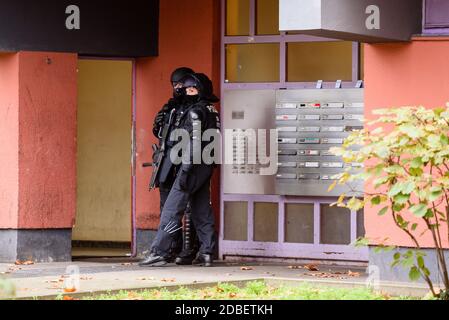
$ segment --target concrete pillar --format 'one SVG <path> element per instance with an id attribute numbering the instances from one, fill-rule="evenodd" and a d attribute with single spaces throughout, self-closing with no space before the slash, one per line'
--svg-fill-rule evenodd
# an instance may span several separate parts
<path id="1" fill-rule="evenodd" d="M 32 260 L 37 262 L 66 261 L 71 260 L 71 233 L 75 216 L 76 194 L 76 118 L 77 96 L 77 54 L 30 52 L 18 53 L 0 54 L 0 146 L 0 244 L 0 262 L 11 262 L 17 260 Z"/>

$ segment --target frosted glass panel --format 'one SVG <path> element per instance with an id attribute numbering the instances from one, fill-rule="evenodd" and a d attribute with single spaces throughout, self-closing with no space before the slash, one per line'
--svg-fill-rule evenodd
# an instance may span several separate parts
<path id="1" fill-rule="evenodd" d="M 256 25 L 257 35 L 274 35 L 279 34 L 279 0 L 257 0 L 256 5 L 256 17 L 257 21 Z"/>
<path id="2" fill-rule="evenodd" d="M 279 44 L 267 43 L 269 44 L 234 44 L 226 46 L 226 80 L 229 82 L 278 82 L 280 77 L 279 74 Z"/>
<path id="3" fill-rule="evenodd" d="M 238 36 L 249 35 L 250 25 L 250 0 L 226 0 L 226 36 Z"/>
<path id="4" fill-rule="evenodd" d="M 224 240 L 243 241 L 247 241 L 248 239 L 247 235 L 248 225 L 248 207 L 247 202 L 224 202 Z"/>
<path id="5" fill-rule="evenodd" d="M 288 81 L 293 82 L 314 82 L 318 80 L 331 81 L 341 80 L 348 81 L 352 81 L 352 42 L 340 41 L 335 41 L 331 42 L 308 42 L 288 43 L 288 63 L 288 68 L 287 73 Z"/>
<path id="6" fill-rule="evenodd" d="M 278 203 L 254 203 L 254 241 L 267 242 L 278 242 Z"/>
<path id="7" fill-rule="evenodd" d="M 285 209 L 285 241 L 291 243 L 308 243 L 312 244 L 314 241 L 314 204 L 286 204 Z"/>
<path id="8" fill-rule="evenodd" d="M 345 245 L 350 244 L 351 240 L 350 233 L 350 227 L 351 223 L 350 221 L 351 215 L 349 210 L 344 208 L 335 207 L 331 207 L 328 205 L 321 205 L 321 219 L 320 223 L 321 229 L 320 228 L 321 240 L 321 244 L 336 244 Z"/>
<path id="9" fill-rule="evenodd" d="M 364 211 L 362 210 L 358 212 L 357 213 L 357 238 L 364 237 L 365 237 L 366 231 L 365 233 L 364 218 Z"/>

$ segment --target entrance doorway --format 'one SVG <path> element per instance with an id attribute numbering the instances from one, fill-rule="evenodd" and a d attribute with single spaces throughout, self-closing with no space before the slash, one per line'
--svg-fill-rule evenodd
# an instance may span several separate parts
<path id="1" fill-rule="evenodd" d="M 120 60 L 80 59 L 78 63 L 77 165 L 77 205 L 75 225 L 73 231 L 72 243 L 73 249 L 71 254 L 75 257 L 93 257 L 97 256 L 108 257 L 130 256 L 132 249 L 132 167 L 133 91 L 133 61 Z"/>

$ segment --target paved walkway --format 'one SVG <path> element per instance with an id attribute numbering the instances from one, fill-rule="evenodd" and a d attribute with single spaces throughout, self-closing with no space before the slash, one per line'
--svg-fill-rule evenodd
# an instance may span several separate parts
<path id="1" fill-rule="evenodd" d="M 202 287 L 221 282 L 244 282 L 257 279 L 264 279 L 271 284 L 296 285 L 305 281 L 320 285 L 328 285 L 350 287 L 366 285 L 367 277 L 365 269 L 358 267 L 339 267 L 323 265 L 293 265 L 283 264 L 218 262 L 213 268 L 205 268 L 194 266 L 183 266 L 169 265 L 157 268 L 140 268 L 135 261 L 122 259 L 89 259 L 66 263 L 58 263 L 23 265 L 0 264 L 0 277 L 4 277 L 14 284 L 17 298 L 27 298 L 40 297 L 53 298 L 58 295 L 67 293 L 64 288 L 69 283 L 71 270 L 79 270 L 80 286 L 75 295 L 130 289 L 157 288 L 163 287 L 192 286 Z M 391 283 L 382 283 L 380 288 L 392 294 L 424 295 L 427 291 L 423 285 L 409 285 L 405 286 Z"/>

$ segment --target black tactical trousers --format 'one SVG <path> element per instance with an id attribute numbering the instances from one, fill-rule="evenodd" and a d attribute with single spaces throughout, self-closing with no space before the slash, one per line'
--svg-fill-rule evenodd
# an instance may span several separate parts
<path id="1" fill-rule="evenodd" d="M 173 236 L 172 243 L 169 250 L 170 251 L 169 255 L 173 257 L 178 255 L 182 250 L 183 246 L 183 238 L 182 229 L 174 233 Z M 171 190 L 173 185 L 173 181 L 171 184 L 162 184 L 159 186 L 160 196 L 160 209 L 161 215 L 166 202 L 166 201 Z"/>
<path id="2" fill-rule="evenodd" d="M 172 188 L 169 193 L 162 210 L 161 219 L 158 231 L 152 245 L 152 252 L 165 257 L 170 256 L 170 249 L 177 233 L 182 229 L 182 219 L 189 201 L 191 206 L 193 223 L 196 229 L 200 244 L 200 252 L 204 254 L 213 254 L 215 245 L 215 232 L 214 223 L 215 223 L 210 201 L 210 183 L 213 167 L 204 165 L 198 165 L 193 168 L 193 171 L 189 178 L 189 190 L 182 190 L 179 184 L 179 177 L 184 173 L 180 172 L 177 177 Z"/>

